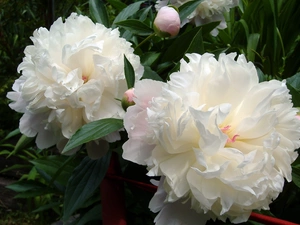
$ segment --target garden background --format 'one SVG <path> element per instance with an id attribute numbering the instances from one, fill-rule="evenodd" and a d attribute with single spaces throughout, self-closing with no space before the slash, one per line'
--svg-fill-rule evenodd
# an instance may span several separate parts
<path id="1" fill-rule="evenodd" d="M 0 177 L 11 180 L 20 180 L 16 183 L 9 185 L 9 189 L 14 191 L 16 200 L 12 205 L 7 205 L 4 201 L 4 194 L 0 196 L 0 224 L 50 224 L 61 219 L 65 213 L 63 204 L 66 191 L 68 178 L 83 159 L 85 155 L 84 150 L 73 156 L 63 156 L 54 148 L 43 150 L 36 148 L 33 138 L 26 138 L 17 131 L 20 115 L 9 108 L 6 93 L 11 90 L 13 82 L 19 75 L 16 70 L 24 56 L 23 49 L 32 42 L 29 38 L 37 27 L 48 27 L 59 17 L 67 18 L 73 11 L 88 16 L 95 21 L 101 20 L 98 15 L 102 12 L 101 8 L 103 4 L 107 8 L 109 24 L 113 23 L 117 15 L 129 5 L 137 1 L 127 1 L 111 0 L 103 1 L 89 0 L 44 1 L 32 0 L 21 1 L 15 0 L 0 0 L 0 125 Z M 286 79 L 293 98 L 294 107 L 300 107 L 300 7 L 299 0 L 241 0 L 240 5 L 224 15 L 228 24 L 226 30 L 220 30 L 218 36 L 214 37 L 205 30 L 210 30 L 215 24 L 204 26 L 200 36 L 198 32 L 193 33 L 192 40 L 196 39 L 203 44 L 195 49 L 200 53 L 209 52 L 218 55 L 222 52 L 236 52 L 244 54 L 248 60 L 253 62 L 257 68 L 261 81 L 275 79 L 281 80 Z M 299 215 L 300 211 L 300 167 L 297 159 L 293 166 L 293 182 L 286 184 L 282 193 L 271 206 L 271 211 L 263 213 L 298 223 L 300 223 Z M 126 184 L 126 200 L 127 218 L 129 224 L 153 224 L 154 215 L 148 209 L 148 203 L 153 193 L 148 193 Z M 98 190 L 94 190 L 82 203 L 71 202 L 77 206 L 68 211 L 68 215 L 75 215 L 73 224 L 100 224 L 101 218 L 101 198 Z M 143 61 L 150 71 L 159 71 L 151 76 L 166 80 L 171 68 L 178 68 L 178 62 L 183 55 L 175 55 L 176 59 L 168 60 L 173 55 L 171 51 L 162 62 L 151 62 Z M 150 181 L 144 174 L 147 170 L 132 163 L 121 161 L 122 172 L 125 177 L 146 182 Z M 139 9 L 151 9 L 154 1 L 145 1 Z M 155 40 L 166 52 L 173 42 L 163 43 L 159 40 Z M 180 54 L 189 50 L 192 46 L 183 45 Z M 115 143 L 116 152 L 121 154 L 120 143 Z M 134 13 L 127 18 L 134 18 L 138 19 L 141 15 Z M 193 41 L 182 34 L 182 39 L 189 43 Z M 250 221 L 246 224 L 258 224 Z"/>

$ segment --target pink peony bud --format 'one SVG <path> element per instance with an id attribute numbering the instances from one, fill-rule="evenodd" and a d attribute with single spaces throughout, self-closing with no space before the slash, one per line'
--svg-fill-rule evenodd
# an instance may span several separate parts
<path id="1" fill-rule="evenodd" d="M 123 109 L 126 111 L 129 106 L 131 106 L 135 104 L 133 100 L 134 94 L 134 88 L 130 88 L 132 89 L 127 90 L 124 94 L 121 102 Z"/>
<path id="2" fill-rule="evenodd" d="M 158 11 L 158 12 L 156 17 L 154 21 L 154 30 L 157 35 L 161 37 L 172 37 L 176 36 L 179 32 L 180 28 L 180 18 L 178 13 L 173 7 L 165 6 Z"/>

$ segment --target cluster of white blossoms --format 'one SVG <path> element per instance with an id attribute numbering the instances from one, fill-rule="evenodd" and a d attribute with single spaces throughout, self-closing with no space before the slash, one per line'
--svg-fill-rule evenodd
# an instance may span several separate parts
<path id="1" fill-rule="evenodd" d="M 218 60 L 211 54 L 206 53 L 202 55 L 196 54 L 187 54 L 188 62 L 181 60 L 180 71 L 171 74 L 170 79 L 167 83 L 149 80 L 142 80 L 136 83 L 134 91 L 134 100 L 136 104 L 128 108 L 124 118 L 124 123 L 129 139 L 123 146 L 123 158 L 147 166 L 149 176 L 163 176 L 158 191 L 150 203 L 151 210 L 155 212 L 161 211 L 156 218 L 156 224 L 167 224 L 163 221 L 175 221 L 171 224 L 194 224 L 193 219 L 204 222 L 209 218 L 218 219 L 225 221 L 228 217 L 233 223 L 245 222 L 253 209 L 268 209 L 269 205 L 283 189 L 284 180 L 291 181 L 291 164 L 298 155 L 294 150 L 300 147 L 300 120 L 296 118 L 297 109 L 293 108 L 289 91 L 284 82 L 275 80 L 259 83 L 257 73 L 253 63 L 247 62 L 243 54 L 236 58 L 236 54 L 221 54 Z M 186 207 L 190 210 L 180 209 Z"/>
<path id="2" fill-rule="evenodd" d="M 143 69 L 139 57 L 134 54 L 130 43 L 120 37 L 119 31 L 106 28 L 103 24 L 94 23 L 87 17 L 73 13 L 63 22 L 61 18 L 55 21 L 49 30 L 42 28 L 37 29 L 31 38 L 33 44 L 26 47 L 24 60 L 19 66 L 17 71 L 23 73 L 15 82 L 13 86 L 13 92 L 9 92 L 7 97 L 13 101 L 9 106 L 18 112 L 24 113 L 20 121 L 20 131 L 28 137 L 37 136 L 36 141 L 37 146 L 42 149 L 50 147 L 55 144 L 62 145 L 84 124 L 104 118 L 123 118 L 124 114 L 121 104 L 117 99 L 121 99 L 127 87 L 124 71 L 124 55 L 128 58 L 134 69 L 137 81 L 142 75 Z M 107 138 L 115 141 L 117 136 Z"/>
<path id="3" fill-rule="evenodd" d="M 220 21 L 220 24 L 217 26 L 218 29 L 215 29 L 212 31 L 212 35 L 216 36 L 218 34 L 218 30 L 219 29 L 224 29 L 227 27 L 223 13 L 238 5 L 239 4 L 239 0 L 203 0 L 197 7 L 184 21 L 180 21 L 182 22 L 182 26 L 189 22 L 193 23 L 197 26 L 205 25 L 206 24 L 213 22 Z M 192 0 L 159 0 L 156 4 L 156 9 L 158 10 L 164 6 L 168 5 L 172 5 L 176 7 L 179 7 L 184 4 Z"/>
<path id="4" fill-rule="evenodd" d="M 218 60 L 211 54 L 186 54 L 187 61 L 181 60 L 180 70 L 171 74 L 167 83 L 147 79 L 141 80 L 144 70 L 130 43 L 121 37 L 117 29 L 109 29 L 100 24 L 94 23 L 87 17 L 73 13 L 63 22 L 61 18 L 55 21 L 49 30 L 42 28 L 36 30 L 31 38 L 33 43 L 25 48 L 25 56 L 18 69 L 22 74 L 14 83 L 12 92 L 8 93 L 7 97 L 12 100 L 10 107 L 18 112 L 24 113 L 20 121 L 20 131 L 28 137 L 36 137 L 36 145 L 42 149 L 56 145 L 64 145 L 77 130 L 87 123 L 106 118 L 124 118 L 124 126 L 128 134 L 128 139 L 123 146 L 123 158 L 136 163 L 147 166 L 149 176 L 161 176 L 156 193 L 152 199 L 149 206 L 153 212 L 159 212 L 155 220 L 156 225 L 205 224 L 208 219 L 229 220 L 234 223 L 246 222 L 253 209 L 268 209 L 270 204 L 282 191 L 285 180 L 291 181 L 291 165 L 298 155 L 294 150 L 300 147 L 300 121 L 296 116 L 298 110 L 292 107 L 291 97 L 284 81 L 273 80 L 259 83 L 255 66 L 242 55 L 230 54 L 220 54 Z M 238 0 L 204 0 L 188 18 L 197 25 L 224 19 L 222 13 L 237 5 Z M 129 60 L 135 73 L 135 88 L 126 92 L 127 86 L 124 70 L 124 55 Z M 163 0 L 158 2 L 157 8 L 170 3 L 178 7 L 188 1 Z M 108 148 L 107 141 L 115 141 L 120 136 L 112 134 L 99 141 Z M 121 104 L 122 96 L 128 108 L 126 114 Z M 86 149 L 98 147 L 94 142 L 89 142 Z M 170 36 L 178 35 L 177 24 L 175 32 L 171 28 Z"/>

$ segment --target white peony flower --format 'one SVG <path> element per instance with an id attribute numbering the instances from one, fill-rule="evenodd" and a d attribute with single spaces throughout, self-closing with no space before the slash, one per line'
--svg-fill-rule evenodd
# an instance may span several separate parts
<path id="1" fill-rule="evenodd" d="M 186 24 L 187 23 L 191 22 L 198 26 L 204 25 L 213 22 L 220 21 L 220 24 L 217 26 L 218 29 L 215 29 L 212 31 L 212 35 L 216 36 L 218 34 L 218 30 L 219 29 L 225 29 L 227 26 L 223 14 L 226 10 L 228 12 L 230 9 L 238 5 L 239 1 L 240 0 L 203 0 L 198 6 L 183 22 L 182 20 L 182 26 Z M 190 0 L 159 0 L 156 4 L 156 9 L 158 10 L 164 6 L 168 5 L 172 5 L 178 7 L 179 7 L 187 2 L 192 1 Z"/>
<path id="2" fill-rule="evenodd" d="M 127 88 L 124 72 L 124 54 L 131 63 L 135 71 L 136 79 L 141 78 L 143 71 L 139 57 L 133 54 L 133 50 L 130 43 L 120 37 L 117 29 L 109 29 L 100 24 L 95 24 L 87 17 L 73 13 L 63 22 L 61 18 L 57 19 L 49 30 L 42 28 L 36 30 L 31 38 L 33 45 L 27 46 L 25 50 L 25 56 L 17 71 L 23 74 L 16 80 L 13 86 L 13 92 L 8 93 L 7 97 L 13 101 L 10 105 L 11 108 L 24 114 L 20 121 L 20 129 L 23 134 L 30 137 L 37 135 L 36 142 L 38 147 L 42 149 L 64 142 L 72 136 L 80 127 L 89 122 L 105 118 L 123 118 L 124 114 L 121 104 L 117 99 L 121 99 Z M 111 135 L 116 139 L 119 135 Z"/>
<path id="3" fill-rule="evenodd" d="M 189 63 L 181 59 L 181 67 L 179 72 L 171 74 L 169 82 L 165 85 L 161 85 L 161 91 L 157 90 L 151 99 L 151 93 L 144 99 L 145 89 L 141 94 L 137 82 L 135 92 L 135 101 L 140 103 L 130 107 L 124 118 L 129 139 L 123 146 L 124 151 L 123 158 L 148 166 L 148 176 L 166 176 L 163 186 L 166 193 L 165 204 L 190 201 L 190 207 L 199 213 L 208 213 L 211 218 L 217 218 L 225 221 L 227 217 L 234 223 L 246 221 L 253 209 L 268 209 L 269 205 L 278 195 L 282 191 L 284 180 L 291 181 L 291 164 L 298 155 L 294 150 L 300 147 L 300 121 L 295 117 L 297 110 L 292 107 L 291 97 L 285 83 L 275 80 L 259 83 L 257 73 L 253 64 L 242 55 L 235 60 L 236 54 L 220 54 L 218 61 L 210 54 L 201 55 L 197 54 L 188 54 Z M 149 81 L 143 80 L 143 87 L 152 86 Z"/>

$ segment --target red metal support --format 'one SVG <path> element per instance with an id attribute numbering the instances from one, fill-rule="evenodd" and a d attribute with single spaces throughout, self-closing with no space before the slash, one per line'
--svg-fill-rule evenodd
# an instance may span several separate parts
<path id="1" fill-rule="evenodd" d="M 126 218 L 125 208 L 124 185 L 124 181 L 120 180 L 112 179 L 108 176 L 111 175 L 120 176 L 121 172 L 117 154 L 113 152 L 111 159 L 107 174 L 107 175 L 103 180 L 100 186 L 101 197 L 102 205 L 102 219 L 103 225 L 127 225 Z"/>

